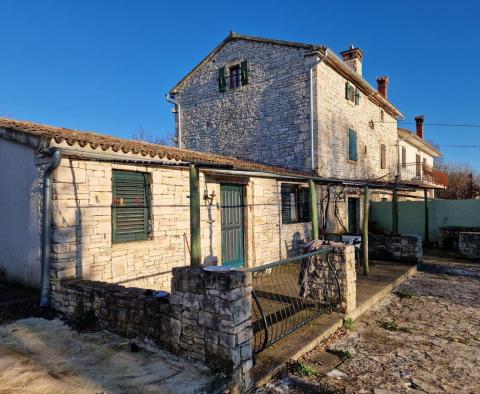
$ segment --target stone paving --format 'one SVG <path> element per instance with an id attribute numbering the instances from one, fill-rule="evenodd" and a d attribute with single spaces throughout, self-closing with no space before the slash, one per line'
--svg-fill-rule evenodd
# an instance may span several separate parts
<path id="1" fill-rule="evenodd" d="M 297 363 L 297 368 L 288 368 L 276 379 L 259 392 L 270 393 L 288 392 L 373 393 L 421 392 L 434 393 L 480 393 L 480 282 L 478 278 L 426 273 L 419 273 L 403 284 L 355 324 L 354 330 L 349 331 L 342 329 L 329 343 L 321 345 Z M 325 349 L 334 350 L 344 358 L 331 366 L 328 372 L 320 366 L 316 370 L 314 362 Z M 298 366 L 307 366 L 306 370 L 299 370 Z M 319 374 L 311 374 L 315 369 Z"/>

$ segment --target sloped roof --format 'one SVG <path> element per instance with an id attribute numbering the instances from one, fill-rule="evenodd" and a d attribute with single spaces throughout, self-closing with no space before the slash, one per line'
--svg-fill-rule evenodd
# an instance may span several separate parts
<path id="1" fill-rule="evenodd" d="M 57 144 L 64 142 L 70 146 L 77 146 L 81 148 L 88 146 L 93 149 L 101 152 L 112 151 L 126 154 L 130 153 L 152 159 L 156 158 L 180 161 L 189 163 L 189 162 L 227 166 L 233 169 L 269 172 L 281 175 L 310 176 L 311 174 L 304 172 L 296 171 L 281 167 L 267 165 L 252 161 L 242 160 L 232 157 L 171 147 L 115 137 L 109 135 L 70 129 L 0 117 L 0 129 L 12 130 L 30 136 L 38 137 L 44 141 L 46 146 L 50 146 L 54 140 Z"/>
<path id="2" fill-rule="evenodd" d="M 408 138 L 407 142 L 415 146 L 429 154 L 434 157 L 438 157 L 443 156 L 441 152 L 431 144 L 423 139 L 417 136 L 415 132 L 405 128 L 398 128 L 397 131 L 399 136 Z"/>
<path id="3" fill-rule="evenodd" d="M 387 99 L 368 83 L 363 77 L 359 75 L 348 66 L 336 55 L 334 51 L 323 45 L 302 43 L 289 41 L 266 38 L 240 34 L 235 32 L 231 32 L 228 36 L 202 60 L 184 77 L 170 90 L 171 95 L 177 93 L 194 73 L 205 63 L 212 59 L 228 42 L 236 40 L 242 40 L 277 45 L 288 46 L 301 49 L 307 49 L 316 52 L 327 53 L 326 63 L 328 64 L 341 75 L 355 84 L 365 92 L 371 100 L 382 107 L 393 116 L 403 118 L 403 114 Z"/>

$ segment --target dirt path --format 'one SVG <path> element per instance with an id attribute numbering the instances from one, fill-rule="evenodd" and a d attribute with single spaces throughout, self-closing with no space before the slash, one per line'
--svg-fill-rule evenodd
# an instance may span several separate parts
<path id="1" fill-rule="evenodd" d="M 0 326 L 0 394 L 11 393 L 147 393 L 189 393 L 208 392 L 213 377 L 209 371 L 199 366 L 179 359 L 168 353 L 155 349 L 131 352 L 125 339 L 105 332 L 85 333 L 78 333 L 72 330 L 60 320 L 48 320 L 41 318 L 30 318 Z"/>
<path id="2" fill-rule="evenodd" d="M 425 273 L 419 273 L 396 290 L 398 295 L 392 294 L 359 321 L 354 330 L 337 333 L 340 338 L 327 347 L 338 352 L 344 359 L 337 367 L 326 374 L 303 376 L 314 372 L 307 366 L 316 358 L 315 351 L 297 364 L 296 372 L 285 371 L 282 377 L 272 382 L 262 391 L 271 393 L 286 392 L 395 393 L 404 392 L 451 393 L 480 393 L 480 279 Z"/>

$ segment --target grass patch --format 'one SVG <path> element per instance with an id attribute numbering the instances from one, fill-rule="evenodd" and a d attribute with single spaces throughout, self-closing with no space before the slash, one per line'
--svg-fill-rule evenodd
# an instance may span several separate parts
<path id="1" fill-rule="evenodd" d="M 355 324 L 352 318 L 348 317 L 350 318 L 345 318 L 343 322 L 343 328 L 344 328 L 351 331 L 355 329 Z"/>
<path id="2" fill-rule="evenodd" d="M 328 349 L 328 352 L 332 354 L 337 355 L 340 359 L 344 360 L 353 358 L 353 354 L 347 350 L 335 349 Z"/>
<path id="3" fill-rule="evenodd" d="M 294 361 L 292 364 L 292 368 L 295 373 L 301 376 L 312 376 L 316 375 L 316 371 L 311 367 L 299 361 Z"/>
<path id="4" fill-rule="evenodd" d="M 407 289 L 400 289 L 393 292 L 401 299 L 409 299 L 413 298 L 414 294 L 413 292 Z"/>
<path id="5" fill-rule="evenodd" d="M 401 332 L 406 332 L 408 333 L 412 331 L 408 328 L 403 326 L 399 326 L 395 321 L 385 321 L 381 320 L 383 321 L 378 321 L 379 326 L 384 329 L 389 331 L 396 332 L 400 331 Z"/>

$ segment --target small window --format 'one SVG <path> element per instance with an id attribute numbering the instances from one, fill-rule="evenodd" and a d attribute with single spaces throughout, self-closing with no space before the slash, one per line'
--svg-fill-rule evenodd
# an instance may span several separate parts
<path id="1" fill-rule="evenodd" d="M 116 243 L 148 239 L 150 231 L 149 220 L 149 200 L 148 191 L 149 187 L 148 174 L 138 172 L 120 171 L 113 171 L 112 178 L 112 241 Z"/>
<path id="2" fill-rule="evenodd" d="M 359 89 L 355 87 L 347 81 L 345 84 L 345 98 L 349 101 L 353 102 L 355 105 L 359 105 L 360 101 L 360 93 Z"/>
<path id="3" fill-rule="evenodd" d="M 406 147 L 404 146 L 402 146 L 402 168 L 406 169 Z"/>
<path id="4" fill-rule="evenodd" d="M 218 86 L 220 92 L 227 92 L 227 85 L 230 92 L 231 91 L 239 88 L 249 83 L 249 70 L 247 61 L 245 59 L 239 63 L 231 66 L 227 69 L 226 65 L 218 69 Z"/>
<path id="5" fill-rule="evenodd" d="M 282 184 L 281 190 L 282 206 L 282 223 L 286 224 L 304 222 L 310 222 L 309 188 L 301 187 L 297 185 L 289 184 Z"/>
<path id="6" fill-rule="evenodd" d="M 229 88 L 233 90 L 239 88 L 241 85 L 240 80 L 241 74 L 240 65 L 238 64 L 229 68 Z"/>
<path id="7" fill-rule="evenodd" d="M 380 161 L 381 169 L 386 169 L 386 145 L 382 144 L 381 143 L 380 150 Z"/>
<path id="8" fill-rule="evenodd" d="M 357 147 L 357 134 L 355 130 L 351 129 L 349 129 L 348 138 L 348 159 L 351 161 L 356 161 L 358 160 Z"/>
<path id="9" fill-rule="evenodd" d="M 384 110 L 380 110 L 381 123 L 382 122 L 384 122 Z"/>

